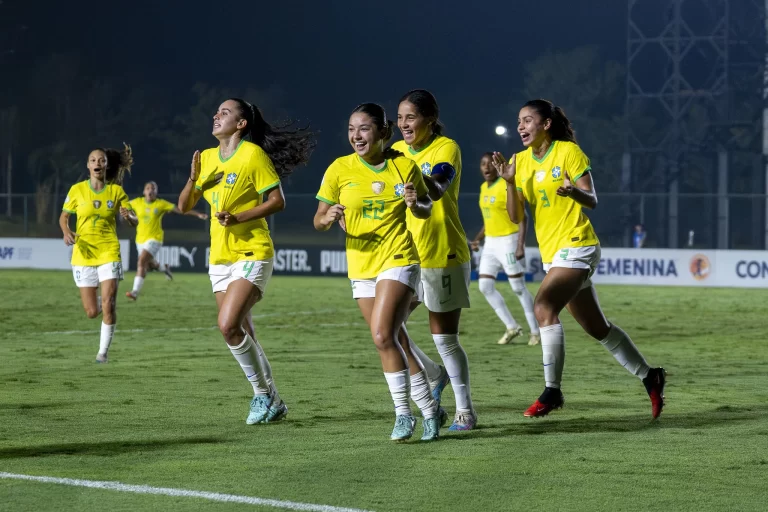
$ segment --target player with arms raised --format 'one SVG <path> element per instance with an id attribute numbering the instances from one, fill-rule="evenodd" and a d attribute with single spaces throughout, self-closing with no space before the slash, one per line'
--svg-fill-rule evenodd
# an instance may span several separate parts
<path id="1" fill-rule="evenodd" d="M 126 293 L 126 297 L 132 300 L 136 300 L 142 288 L 146 274 L 150 271 L 160 270 L 160 265 L 157 260 L 164 238 L 164 232 L 162 226 L 162 218 L 168 213 L 182 214 L 181 210 L 175 205 L 163 199 L 158 198 L 158 186 L 153 180 L 145 184 L 142 197 L 138 197 L 130 201 L 131 206 L 136 213 L 139 220 L 136 232 L 136 243 L 138 258 L 137 270 L 132 290 Z M 185 214 L 194 216 L 202 220 L 208 220 L 208 215 L 195 211 L 190 211 Z M 172 274 L 169 265 L 165 265 L 164 271 L 168 279 L 172 279 Z"/>
<path id="2" fill-rule="evenodd" d="M 530 204 L 534 215 L 536 233 L 546 274 L 535 299 L 534 309 L 540 328 L 546 386 L 544 392 L 523 415 L 530 417 L 544 416 L 563 405 L 564 398 L 560 388 L 565 357 L 565 338 L 559 315 L 565 307 L 589 335 L 598 340 L 625 369 L 642 380 L 651 399 L 653 419 L 660 415 L 664 404 L 665 371 L 661 368 L 651 368 L 627 334 L 605 318 L 591 279 L 600 260 L 600 245 L 591 223 L 581 208 L 594 209 L 598 204 L 589 160 L 576 143 L 573 130 L 562 109 L 545 100 L 531 100 L 519 112 L 518 131 L 526 150 L 515 155 L 508 162 L 500 153 L 494 153 L 494 166 L 507 183 L 507 207 L 511 220 L 517 223 L 522 221 L 525 200 Z"/>
<path id="3" fill-rule="evenodd" d="M 88 318 L 94 318 L 103 311 L 99 350 L 96 357 L 97 363 L 107 363 L 116 323 L 116 298 L 119 281 L 123 279 L 123 272 L 119 242 L 116 231 L 116 220 L 118 213 L 132 225 L 136 225 L 137 219 L 129 203 L 128 198 L 121 185 L 125 173 L 130 171 L 133 160 L 130 147 L 126 145 L 122 152 L 113 149 L 95 148 L 89 155 L 87 163 L 90 178 L 72 186 L 67 195 L 59 221 L 65 244 L 73 247 L 71 262 L 75 281 L 79 289 L 83 306 Z M 77 217 L 76 232 L 69 229 L 69 218 L 74 213 Z M 101 284 L 101 299 L 97 296 Z"/>

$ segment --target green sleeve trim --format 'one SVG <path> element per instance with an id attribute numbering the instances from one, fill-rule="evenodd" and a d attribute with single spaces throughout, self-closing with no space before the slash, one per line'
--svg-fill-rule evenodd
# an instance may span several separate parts
<path id="1" fill-rule="evenodd" d="M 261 194 L 265 193 L 267 191 L 277 187 L 280 183 L 280 180 L 278 180 L 273 183 L 261 189 L 257 190 L 258 193 Z"/>
<path id="2" fill-rule="evenodd" d="M 579 174 L 572 178 L 572 181 L 575 182 L 586 174 L 587 174 L 591 172 L 591 167 L 587 167 L 586 169 Z"/>
<path id="3" fill-rule="evenodd" d="M 197 190 L 202 190 L 200 186 L 195 185 L 194 189 L 195 188 Z"/>
<path id="4" fill-rule="evenodd" d="M 317 199 L 328 204 L 332 206 L 338 203 L 335 202 L 330 200 L 323 197 L 319 195 L 317 195 L 316 198 Z"/>
<path id="5" fill-rule="evenodd" d="M 520 187 L 516 187 L 517 190 L 521 192 L 524 190 Z"/>
<path id="6" fill-rule="evenodd" d="M 72 214 L 76 214 L 76 211 L 67 209 L 66 208 L 62 208 L 62 211 Z"/>

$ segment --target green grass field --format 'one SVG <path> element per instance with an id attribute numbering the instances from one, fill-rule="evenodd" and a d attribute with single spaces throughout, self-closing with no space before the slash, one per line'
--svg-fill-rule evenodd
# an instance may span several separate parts
<path id="1" fill-rule="evenodd" d="M 0 283 L 0 472 L 105 481 L 222 493 L 378 511 L 431 510 L 767 510 L 768 469 L 768 326 L 765 320 L 768 291 L 603 286 L 599 291 L 607 315 L 631 334 L 652 365 L 663 365 L 668 371 L 667 406 L 659 422 L 651 423 L 649 401 L 641 382 L 624 371 L 600 345 L 586 337 L 567 314 L 564 320 L 569 345 L 564 384 L 566 407 L 541 420 L 524 419 L 521 413 L 543 390 L 540 347 L 495 345 L 503 329 L 473 283 L 473 309 L 464 312 L 462 342 L 471 359 L 473 393 L 480 427 L 472 432 L 446 433 L 439 442 L 394 444 L 387 440 L 393 424 L 392 406 L 376 353 L 344 279 L 274 277 L 264 301 L 255 308 L 257 333 L 273 365 L 277 384 L 291 411 L 281 424 L 245 426 L 250 387 L 215 328 L 215 304 L 206 275 L 180 275 L 172 282 L 150 275 L 140 301 L 131 304 L 122 296 L 132 281 L 132 273 L 120 287 L 118 329 L 107 366 L 94 364 L 100 321 L 86 319 L 70 272 L 2 271 Z M 212 510 L 276 510 L 252 505 L 219 503 L 196 498 L 143 495 L 0 478 L 0 510 Z M 428 353 L 436 356 L 422 310 L 412 318 L 411 334 Z M 515 316 L 524 320 L 507 284 L 500 287 Z M 444 403 L 453 414 L 453 394 L 447 389 Z"/>

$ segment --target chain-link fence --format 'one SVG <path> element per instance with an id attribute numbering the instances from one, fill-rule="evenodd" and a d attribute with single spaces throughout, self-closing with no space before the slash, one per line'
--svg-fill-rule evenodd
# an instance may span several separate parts
<path id="1" fill-rule="evenodd" d="M 601 193 L 597 210 L 587 212 L 604 247 L 630 247 L 634 225 L 643 224 L 647 234 L 645 246 L 658 248 L 679 247 L 746 249 L 766 250 L 766 196 L 761 194 L 733 194 L 722 196 L 707 194 L 679 194 L 676 207 L 667 194 L 627 194 Z M 39 237 L 61 237 L 58 221 L 64 196 L 54 198 L 50 195 L 16 194 L 9 196 L 0 194 L 0 237 L 34 236 Z M 275 244 L 330 245 L 344 245 L 344 236 L 339 229 L 319 234 L 313 229 L 312 220 L 318 204 L 313 194 L 287 194 L 285 211 L 268 219 Z M 168 214 L 163 221 L 167 241 L 205 241 L 208 236 L 208 223 L 191 216 Z M 473 238 L 482 225 L 477 193 L 463 193 L 460 198 L 460 212 L 463 225 L 469 238 Z M 120 237 L 133 237 L 133 229 L 126 225 L 119 225 L 118 230 Z M 208 204 L 201 200 L 196 209 L 210 214 Z M 179 196 L 162 194 L 161 197 L 175 203 Z M 535 235 L 531 227 L 528 244 L 535 245 Z"/>

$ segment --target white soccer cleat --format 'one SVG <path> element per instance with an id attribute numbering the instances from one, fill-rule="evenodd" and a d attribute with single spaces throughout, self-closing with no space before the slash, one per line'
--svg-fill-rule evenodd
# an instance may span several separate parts
<path id="1" fill-rule="evenodd" d="M 540 343 L 541 339 L 540 335 L 536 334 L 531 334 L 528 343 L 529 346 L 533 346 L 541 344 Z"/>
<path id="2" fill-rule="evenodd" d="M 505 345 L 511 343 L 514 339 L 523 335 L 523 328 L 519 326 L 514 328 L 508 329 L 502 337 L 497 343 L 497 344 L 501 345 Z"/>

